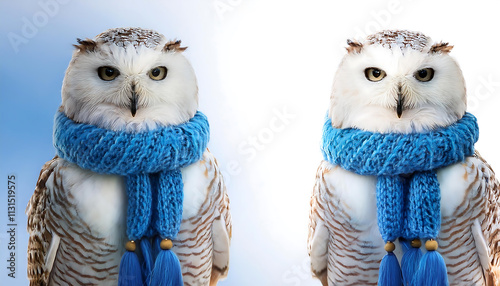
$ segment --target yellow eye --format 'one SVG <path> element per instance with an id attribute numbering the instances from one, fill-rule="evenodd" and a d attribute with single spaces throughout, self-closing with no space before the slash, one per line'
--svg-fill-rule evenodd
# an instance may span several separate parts
<path id="1" fill-rule="evenodd" d="M 419 70 L 416 73 L 415 71 L 414 77 L 418 80 L 423 82 L 427 82 L 433 79 L 434 74 L 434 70 L 431 68 L 426 68 Z"/>
<path id="2" fill-rule="evenodd" d="M 366 69 L 365 70 L 365 77 L 370 81 L 376 82 L 381 80 L 386 77 L 386 75 L 385 71 L 382 70 L 377 68 L 368 68 Z"/>
<path id="3" fill-rule="evenodd" d="M 149 77 L 154 80 L 158 80 L 157 81 L 165 79 L 165 78 L 167 74 L 167 68 L 163 66 L 158 66 L 160 67 L 156 67 L 149 71 Z"/>
<path id="4" fill-rule="evenodd" d="M 102 66 L 104 67 L 99 67 L 97 71 L 100 78 L 101 79 L 105 81 L 109 81 L 113 80 L 120 74 L 118 70 L 118 69 L 108 66 Z"/>

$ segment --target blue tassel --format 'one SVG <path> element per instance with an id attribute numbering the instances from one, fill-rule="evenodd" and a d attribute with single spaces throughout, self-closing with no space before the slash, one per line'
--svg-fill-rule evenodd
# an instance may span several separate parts
<path id="1" fill-rule="evenodd" d="M 378 286 L 399 286 L 403 285 L 401 270 L 399 263 L 396 256 L 392 252 L 388 252 L 384 257 L 381 262 L 379 271 L 379 275 Z"/>
<path id="2" fill-rule="evenodd" d="M 156 236 L 153 241 L 153 261 L 156 261 L 156 259 L 158 255 L 161 251 L 162 250 L 160 246 L 161 240 L 161 238 L 157 236 Z"/>
<path id="3" fill-rule="evenodd" d="M 180 263 L 177 257 L 173 251 L 169 250 L 161 250 L 156 259 L 155 265 L 152 276 L 150 285 L 159 286 L 184 286 L 183 281 Z"/>
<path id="4" fill-rule="evenodd" d="M 145 285 L 150 285 L 150 281 L 153 268 L 153 254 L 151 244 L 149 240 L 150 239 L 144 238 L 140 240 L 140 245 L 143 257 L 142 270 L 142 277 L 143 281 L 146 281 Z"/>
<path id="5" fill-rule="evenodd" d="M 401 261 L 401 267 L 404 285 L 406 286 L 410 286 L 414 276 L 418 270 L 422 256 L 422 252 L 419 247 L 410 247 L 404 254 Z"/>
<path id="6" fill-rule="evenodd" d="M 126 251 L 122 258 L 120 263 L 118 283 L 119 286 L 142 286 L 143 284 L 140 264 L 137 255 L 132 251 Z"/>
<path id="7" fill-rule="evenodd" d="M 413 282 L 413 286 L 448 286 L 449 284 L 447 275 L 447 271 L 445 262 L 441 255 L 436 251 L 431 250 L 424 254 L 420 263 L 419 269 L 415 275 Z"/>
<path id="8" fill-rule="evenodd" d="M 400 244 L 402 247 L 403 253 L 406 253 L 411 247 L 409 242 L 405 239 L 401 237 L 399 239 Z"/>

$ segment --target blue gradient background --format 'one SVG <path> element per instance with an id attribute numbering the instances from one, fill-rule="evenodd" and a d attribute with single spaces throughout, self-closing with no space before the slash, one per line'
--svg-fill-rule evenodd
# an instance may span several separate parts
<path id="1" fill-rule="evenodd" d="M 197 73 L 200 93 L 200 109 L 208 115 L 211 123 L 212 137 L 209 147 L 217 157 L 228 183 L 234 226 L 229 277 L 219 285 L 320 285 L 310 277 L 306 247 L 309 201 L 316 169 L 321 157 L 319 150 L 322 120 L 328 105 L 333 75 L 344 53 L 345 39 L 369 33 L 381 28 L 399 28 L 419 30 L 438 40 L 448 41 L 455 46 L 452 53 L 463 68 L 468 87 L 471 111 L 478 117 L 481 130 L 478 148 L 494 167 L 500 168 L 498 138 L 500 81 L 499 62 L 498 12 L 495 1 L 474 1 L 473 5 L 448 1 L 355 1 L 336 4 L 331 1 L 266 1 L 262 0 L 156 1 L 61 1 L 55 13 L 16 49 L 10 40 L 12 33 L 22 37 L 25 21 L 43 20 L 44 9 L 40 3 L 57 2 L 48 0 L 0 1 L 0 285 L 29 285 L 26 276 L 26 252 L 27 240 L 25 207 L 33 191 L 41 166 L 53 157 L 52 136 L 53 116 L 59 105 L 61 84 L 77 38 L 91 38 L 108 28 L 134 26 L 154 29 L 173 39 L 180 39 L 190 48 L 185 52 Z M 17 263 L 15 280 L 7 276 L 7 174 L 17 175 Z"/>

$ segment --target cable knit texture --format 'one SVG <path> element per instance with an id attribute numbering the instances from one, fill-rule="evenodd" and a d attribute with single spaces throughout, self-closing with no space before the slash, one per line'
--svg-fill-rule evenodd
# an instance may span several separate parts
<path id="1" fill-rule="evenodd" d="M 471 113 L 466 113 L 460 120 L 447 127 L 424 133 L 401 134 L 397 133 L 376 133 L 355 129 L 338 129 L 332 127 L 330 118 L 326 118 L 323 131 L 322 148 L 324 159 L 347 170 L 363 175 L 378 176 L 376 191 L 379 229 L 385 241 L 393 241 L 399 237 L 410 239 L 419 238 L 437 238 L 440 226 L 440 191 L 435 170 L 462 161 L 467 157 L 474 155 L 474 144 L 478 141 L 479 132 L 476 119 Z"/>

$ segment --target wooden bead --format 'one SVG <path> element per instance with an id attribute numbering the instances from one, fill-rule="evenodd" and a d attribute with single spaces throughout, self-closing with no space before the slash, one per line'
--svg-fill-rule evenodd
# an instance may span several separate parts
<path id="1" fill-rule="evenodd" d="M 129 251 L 134 252 L 136 248 L 136 245 L 134 241 L 128 241 L 125 245 L 126 250 Z"/>
<path id="2" fill-rule="evenodd" d="M 384 248 L 387 252 L 393 252 L 395 249 L 396 248 L 394 243 L 389 241 L 390 242 L 387 242 Z"/>
<path id="3" fill-rule="evenodd" d="M 428 251 L 434 251 L 438 249 L 438 242 L 434 240 L 428 240 L 427 242 L 426 240 L 425 246 Z"/>
<path id="4" fill-rule="evenodd" d="M 173 242 L 169 239 L 163 239 L 160 243 L 160 245 L 161 249 L 166 250 L 168 250 L 172 248 L 173 246 Z"/>
<path id="5" fill-rule="evenodd" d="M 414 248 L 420 248 L 422 244 L 420 239 L 415 239 L 411 241 L 411 246 Z"/>

